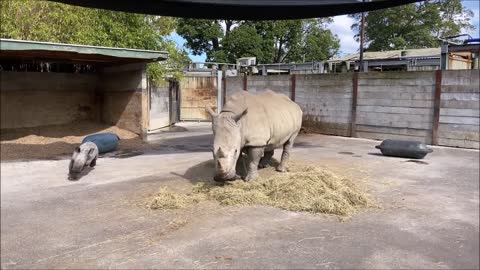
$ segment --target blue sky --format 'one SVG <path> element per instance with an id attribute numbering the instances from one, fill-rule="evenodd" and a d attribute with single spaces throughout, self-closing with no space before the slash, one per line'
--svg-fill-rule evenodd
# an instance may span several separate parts
<path id="1" fill-rule="evenodd" d="M 350 28 L 353 22 L 352 18 L 350 18 L 346 15 L 333 17 L 333 23 L 329 25 L 329 29 L 335 34 L 339 37 L 341 46 L 340 50 L 340 54 L 343 55 L 357 52 L 359 45 L 353 38 L 354 34 Z M 480 5 L 478 0 L 462 0 L 463 4 L 474 12 L 474 17 L 472 18 L 472 22 L 476 29 L 468 33 L 473 37 L 480 37 L 479 31 L 480 27 L 479 16 Z M 170 36 L 170 39 L 176 42 L 179 47 L 184 47 L 185 41 L 184 39 L 175 33 Z M 205 61 L 206 57 L 205 55 L 196 56 L 189 54 L 190 58 L 195 62 L 201 62 Z"/>

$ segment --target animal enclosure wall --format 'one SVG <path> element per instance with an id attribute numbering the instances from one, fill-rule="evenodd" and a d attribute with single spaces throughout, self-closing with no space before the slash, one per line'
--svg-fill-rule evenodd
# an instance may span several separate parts
<path id="1" fill-rule="evenodd" d="M 479 144 L 480 112 L 480 70 L 470 70 L 466 71 L 462 70 L 453 71 L 443 72 L 442 78 L 442 84 L 440 101 L 438 141 L 439 145 L 445 145 L 469 148 L 480 148 Z"/>
<path id="2" fill-rule="evenodd" d="M 375 73 L 362 73 L 358 81 L 358 104 L 356 110 L 356 137 L 384 140 L 385 139 L 392 139 L 413 140 L 431 144 L 432 140 L 433 102 L 435 86 L 435 72 L 423 72 Z"/>
<path id="3" fill-rule="evenodd" d="M 384 72 L 300 75 L 264 76 L 247 77 L 245 82 L 243 77 L 227 77 L 225 85 L 227 97 L 239 90 L 239 86 L 246 85 L 248 91 L 255 92 L 268 87 L 285 94 L 299 104 L 304 113 L 303 126 L 312 131 L 327 134 L 357 137 L 381 140 L 388 139 L 398 139 L 419 141 L 429 144 L 479 149 L 479 104 L 480 100 L 479 95 L 479 70 L 472 70 L 423 71 L 407 72 Z"/>
<path id="4" fill-rule="evenodd" d="M 95 97 L 95 87 L 97 83 L 97 76 L 93 74 L 56 73 L 36 72 L 10 72 L 2 71 L 0 74 L 1 78 L 0 82 L 1 108 L 1 129 L 5 129 L 64 124 L 86 120 L 94 120 L 97 108 Z"/>
<path id="5" fill-rule="evenodd" d="M 144 112 L 147 104 L 144 97 L 146 86 L 145 64 L 139 65 L 110 67 L 99 73 L 81 74 L 77 73 L 4 71 L 0 72 L 1 116 L 1 129 L 12 129 L 77 123 L 83 121 L 101 122 L 129 130 L 139 134 L 143 133 L 148 125 L 148 113 Z"/>
<path id="6" fill-rule="evenodd" d="M 217 77 L 207 76 L 185 76 L 180 83 L 180 120 L 198 120 L 202 121 L 206 120 L 209 121 L 210 117 L 205 109 L 206 105 L 211 106 L 214 111 L 217 107 L 217 97 L 218 93 L 217 84 Z"/>
<path id="7" fill-rule="evenodd" d="M 146 85 L 147 81 L 144 65 L 133 65 L 131 66 L 117 67 L 106 69 L 99 75 L 98 93 L 101 97 L 102 110 L 101 115 L 102 122 L 120 127 L 134 132 L 138 134 L 145 132 L 148 126 L 148 115 Z"/>

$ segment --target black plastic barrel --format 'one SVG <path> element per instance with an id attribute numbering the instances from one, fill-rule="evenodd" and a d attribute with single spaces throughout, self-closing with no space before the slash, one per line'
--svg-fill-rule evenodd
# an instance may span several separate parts
<path id="1" fill-rule="evenodd" d="M 376 146 L 377 150 L 379 148 L 383 155 L 388 156 L 400 157 L 417 159 L 421 159 L 425 157 L 429 153 L 433 152 L 433 150 L 429 148 L 424 144 L 420 142 L 414 141 L 410 141 L 396 140 L 386 139 L 381 144 Z"/>

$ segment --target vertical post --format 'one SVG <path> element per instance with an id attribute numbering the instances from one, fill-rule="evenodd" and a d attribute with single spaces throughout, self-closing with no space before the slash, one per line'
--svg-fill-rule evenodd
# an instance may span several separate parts
<path id="1" fill-rule="evenodd" d="M 141 94 L 140 92 L 141 104 L 140 112 L 141 118 L 141 124 L 140 128 L 141 130 L 142 140 L 145 141 L 147 140 L 147 135 L 149 127 L 150 117 L 149 113 L 148 90 L 148 80 L 147 76 L 146 65 L 144 65 L 142 69 L 141 80 Z"/>
<path id="2" fill-rule="evenodd" d="M 359 71 L 362 72 L 364 71 L 363 61 L 363 57 L 364 39 L 364 32 L 365 16 L 365 12 L 362 12 L 361 15 L 360 41 L 360 48 L 359 67 Z M 362 4 L 364 1 L 362 0 Z"/>
<path id="3" fill-rule="evenodd" d="M 433 115 L 432 136 L 432 145 L 438 145 L 438 130 L 439 126 L 441 95 L 442 74 L 442 70 L 436 70 L 435 75 L 435 87 L 434 100 Z"/>
<path id="4" fill-rule="evenodd" d="M 441 60 L 440 69 L 443 70 L 447 70 L 448 68 L 449 53 L 448 50 L 448 44 L 443 44 L 441 47 Z"/>
<path id="5" fill-rule="evenodd" d="M 358 87 L 358 79 L 359 73 L 354 71 L 352 81 L 352 98 L 351 117 L 350 137 L 356 137 L 356 111 L 357 107 Z"/>
<path id="6" fill-rule="evenodd" d="M 226 76 L 223 76 L 222 80 L 223 84 L 223 97 L 222 101 L 223 105 L 226 103 L 226 90 L 227 80 Z"/>
<path id="7" fill-rule="evenodd" d="M 243 89 L 244 91 L 248 91 L 247 86 L 247 75 L 248 74 L 244 73 L 243 82 Z"/>
<path id="8" fill-rule="evenodd" d="M 293 74 L 291 76 L 291 100 L 294 101 L 295 101 L 296 91 L 296 76 L 297 75 Z"/>
<path id="9" fill-rule="evenodd" d="M 220 70 L 218 70 L 217 73 L 217 113 L 220 113 L 223 103 L 223 97 L 222 84 L 223 86 L 222 79 L 222 73 L 224 73 Z"/>

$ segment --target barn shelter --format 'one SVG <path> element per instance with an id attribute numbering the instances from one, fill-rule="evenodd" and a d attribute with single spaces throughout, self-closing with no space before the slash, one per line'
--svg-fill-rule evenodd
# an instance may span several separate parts
<path id="1" fill-rule="evenodd" d="M 69 124 L 85 121 L 108 124 L 131 131 L 140 135 L 145 135 L 149 125 L 148 82 L 146 74 L 146 65 L 150 62 L 166 60 L 168 56 L 167 52 L 143 50 L 79 45 L 4 39 L 0 39 L 0 59 L 1 127 L 2 131 L 22 128 Z"/>

